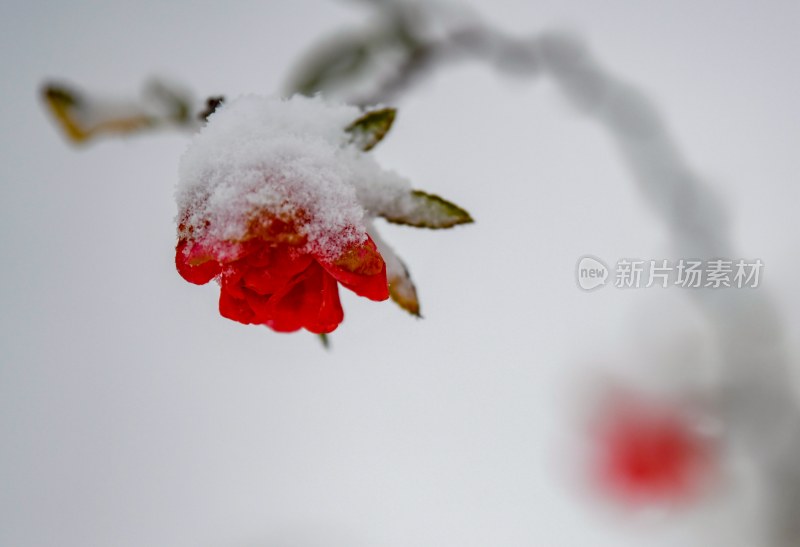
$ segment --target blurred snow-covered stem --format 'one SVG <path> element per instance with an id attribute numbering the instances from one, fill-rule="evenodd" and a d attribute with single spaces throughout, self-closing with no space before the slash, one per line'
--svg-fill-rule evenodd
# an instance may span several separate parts
<path id="1" fill-rule="evenodd" d="M 577 108 L 607 129 L 649 206 L 668 228 L 675 255 L 707 259 L 736 256 L 728 223 L 728 214 L 720 197 L 688 164 L 655 106 L 641 90 L 607 71 L 577 37 L 555 32 L 520 38 L 509 36 L 483 24 L 480 18 L 435 2 L 369 1 L 376 13 L 365 30 L 351 32 L 330 40 L 311 53 L 292 77 L 290 91 L 331 94 L 358 104 L 374 104 L 394 101 L 419 79 L 457 60 L 486 61 L 505 74 L 550 77 Z M 711 326 L 723 365 L 719 392 L 712 395 L 719 403 L 724 426 L 733 442 L 741 445 L 760 474 L 765 499 L 764 515 L 768 546 L 785 547 L 797 545 L 800 539 L 800 409 L 793 386 L 790 357 L 786 347 L 781 320 L 765 290 L 718 290 L 700 289 L 689 294 Z"/>

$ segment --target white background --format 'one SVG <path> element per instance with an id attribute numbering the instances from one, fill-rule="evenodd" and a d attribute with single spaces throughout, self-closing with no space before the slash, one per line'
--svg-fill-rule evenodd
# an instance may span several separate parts
<path id="1" fill-rule="evenodd" d="M 583 383 L 601 363 L 598 354 L 621 355 L 631 343 L 636 317 L 658 315 L 651 293 L 605 288 L 587 295 L 575 287 L 576 258 L 589 252 L 614 263 L 619 257 L 668 258 L 665 230 L 644 206 L 606 133 L 566 104 L 549 81 L 507 79 L 487 67 L 471 62 L 445 68 L 403 97 L 396 126 L 375 153 L 382 164 L 469 209 L 477 224 L 439 233 L 384 225 L 383 233 L 409 265 L 420 292 L 425 320 L 415 320 L 389 303 L 377 304 L 343 293 L 346 318 L 327 353 L 309 334 L 283 335 L 221 319 L 216 310 L 217 287 L 188 285 L 174 270 L 176 169 L 188 135 L 164 133 L 98 142 L 79 150 L 64 142 L 44 112 L 37 94 L 44 79 L 61 78 L 91 90 L 121 96 L 134 94 L 149 75 L 164 75 L 190 85 L 197 95 L 280 92 L 294 62 L 323 35 L 367 20 L 361 5 L 319 0 L 228 2 L 6 1 L 0 11 L 0 418 L 0 546 L 519 546 L 730 545 L 750 533 L 749 503 L 733 485 L 715 510 L 642 520 L 633 527 L 620 524 L 625 517 L 584 495 L 571 450 Z M 578 1 L 486 0 L 471 3 L 489 22 L 516 35 L 566 27 L 582 33 L 603 65 L 649 92 L 661 108 L 690 162 L 716 186 L 728 202 L 741 257 L 763 259 L 766 288 L 778 299 L 790 332 L 799 325 L 797 214 L 800 128 L 798 60 L 800 4 L 790 1 Z M 683 301 L 681 289 L 668 289 L 668 301 Z"/>

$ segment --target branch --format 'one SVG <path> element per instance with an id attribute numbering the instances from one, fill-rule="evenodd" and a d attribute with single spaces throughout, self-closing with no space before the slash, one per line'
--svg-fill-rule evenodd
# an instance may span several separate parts
<path id="1" fill-rule="evenodd" d="M 432 71 L 455 61 L 472 59 L 487 62 L 505 73 L 528 76 L 542 75 L 551 77 L 571 102 L 605 127 L 616 142 L 644 198 L 669 229 L 675 251 L 681 256 L 708 259 L 734 255 L 726 210 L 710 186 L 686 162 L 657 109 L 644 94 L 634 86 L 608 73 L 578 40 L 556 32 L 519 40 L 474 22 L 435 40 L 417 40 L 393 75 L 378 81 L 373 92 L 351 95 L 350 100 L 360 104 L 388 103 Z M 790 358 L 786 349 L 781 321 L 764 290 L 692 291 L 693 299 L 712 323 L 726 365 L 721 396 L 723 409 L 731 433 L 743 442 L 757 465 L 766 486 L 771 546 L 794 547 L 800 540 L 800 408 L 791 387 Z"/>

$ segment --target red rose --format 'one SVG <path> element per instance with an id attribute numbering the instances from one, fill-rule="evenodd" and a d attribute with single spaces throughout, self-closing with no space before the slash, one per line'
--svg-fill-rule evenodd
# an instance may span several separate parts
<path id="1" fill-rule="evenodd" d="M 189 283 L 204 284 L 216 278 L 221 287 L 219 310 L 224 317 L 246 324 L 265 325 L 280 333 L 303 329 L 322 334 L 335 330 L 344 317 L 337 290 L 339 283 L 362 296 L 379 301 L 392 297 L 402 308 L 419 317 L 419 303 L 407 267 L 379 237 L 372 221 L 378 216 L 399 224 L 430 228 L 446 228 L 473 221 L 466 211 L 439 196 L 412 189 L 407 180 L 382 168 L 367 152 L 385 136 L 394 118 L 393 108 L 361 112 L 355 107 L 328 103 L 320 97 L 280 99 L 246 96 L 220 106 L 196 136 L 181 159 L 176 197 L 179 211 L 176 265 L 179 272 Z"/>
<path id="2" fill-rule="evenodd" d="M 182 224 L 179 229 L 180 237 L 176 250 L 176 266 L 182 277 L 191 283 L 204 284 L 216 277 L 221 287 L 219 309 L 221 315 L 241 323 L 265 325 L 278 332 L 293 332 L 302 328 L 315 333 L 330 333 L 344 319 L 338 291 L 339 283 L 361 296 L 378 301 L 386 300 L 389 296 L 385 264 L 372 239 L 367 236 L 363 242 L 349 245 L 333 260 L 306 251 L 306 238 L 298 235 L 293 223 L 280 220 L 262 221 L 252 223 L 246 239 L 238 241 L 214 241 L 207 238 L 194 239 L 192 228 Z"/>

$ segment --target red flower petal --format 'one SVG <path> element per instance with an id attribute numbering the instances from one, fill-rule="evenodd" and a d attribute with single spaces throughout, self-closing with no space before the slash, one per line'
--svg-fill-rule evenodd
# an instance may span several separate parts
<path id="1" fill-rule="evenodd" d="M 207 283 L 220 273 L 220 267 L 216 260 L 209 256 L 198 253 L 193 243 L 185 239 L 180 239 L 176 247 L 176 253 L 175 257 L 176 267 L 180 275 L 186 280 L 192 283 L 200 285 Z"/>
<path id="2" fill-rule="evenodd" d="M 344 316 L 340 301 L 337 281 L 327 272 L 323 271 L 323 280 L 321 304 L 315 322 L 306 325 L 307 330 L 319 334 L 333 332 L 342 321 Z"/>
<path id="3" fill-rule="evenodd" d="M 224 267 L 219 278 L 221 289 L 237 299 L 242 300 L 245 298 L 244 287 L 242 279 L 248 270 L 244 264 L 231 265 Z"/>
<path id="4" fill-rule="evenodd" d="M 261 295 L 271 294 L 281 289 L 296 275 L 306 270 L 313 260 L 310 256 L 299 253 L 285 246 L 274 248 L 269 248 L 247 259 L 247 270 L 242 277 L 244 286 Z"/>
<path id="5" fill-rule="evenodd" d="M 245 300 L 233 294 L 228 290 L 223 287 L 220 292 L 219 307 L 219 311 L 222 316 L 235 321 L 246 324 L 253 324 L 255 322 L 255 314 Z"/>
<path id="6" fill-rule="evenodd" d="M 335 281 L 316 263 L 312 263 L 302 274 L 298 276 L 281 291 L 273 295 L 269 302 L 272 317 L 266 324 L 275 330 L 283 332 L 293 331 L 303 328 L 315 333 L 330 332 L 336 328 L 343 318 L 343 313 L 338 295 L 338 288 Z"/>
<path id="7" fill-rule="evenodd" d="M 343 321 L 343 312 L 339 298 L 338 285 L 335 279 L 317 264 L 311 266 L 317 272 L 305 282 L 307 294 L 306 298 L 304 320 L 303 327 L 312 332 L 320 334 L 332 332 Z"/>
<path id="8" fill-rule="evenodd" d="M 204 284 L 216 277 L 221 287 L 219 309 L 221 316 L 246 324 L 262 324 L 281 332 L 290 332 L 303 328 L 316 333 L 327 333 L 333 331 L 343 319 L 337 281 L 359 294 L 374 300 L 384 300 L 389 298 L 385 264 L 373 241 L 369 237 L 362 243 L 351 246 L 335 261 L 322 261 L 302 252 L 297 245 L 276 240 L 275 225 L 270 225 L 269 240 L 253 236 L 242 242 L 210 242 L 188 236 L 181 238 L 176 248 L 176 265 L 180 274 L 191 283 Z"/>
<path id="9" fill-rule="evenodd" d="M 385 263 L 372 239 L 368 237 L 363 243 L 354 245 L 345 251 L 339 258 L 332 262 L 320 260 L 320 264 L 338 281 L 357 294 L 376 301 L 382 301 L 389 298 L 389 294 Z"/>
<path id="10" fill-rule="evenodd" d="M 277 273 L 270 271 L 264 272 L 250 267 L 248 261 L 244 260 L 227 267 L 221 278 L 220 314 L 226 317 L 247 324 L 263 324 L 279 332 L 291 332 L 304 328 L 314 333 L 333 332 L 343 318 L 336 281 L 315 262 L 307 257 L 303 259 L 294 258 L 275 262 L 279 269 Z M 262 273 L 272 283 L 278 280 L 283 284 L 272 293 L 261 294 L 250 286 L 248 280 Z M 287 280 L 286 274 L 303 264 L 307 264 L 306 268 Z"/>

